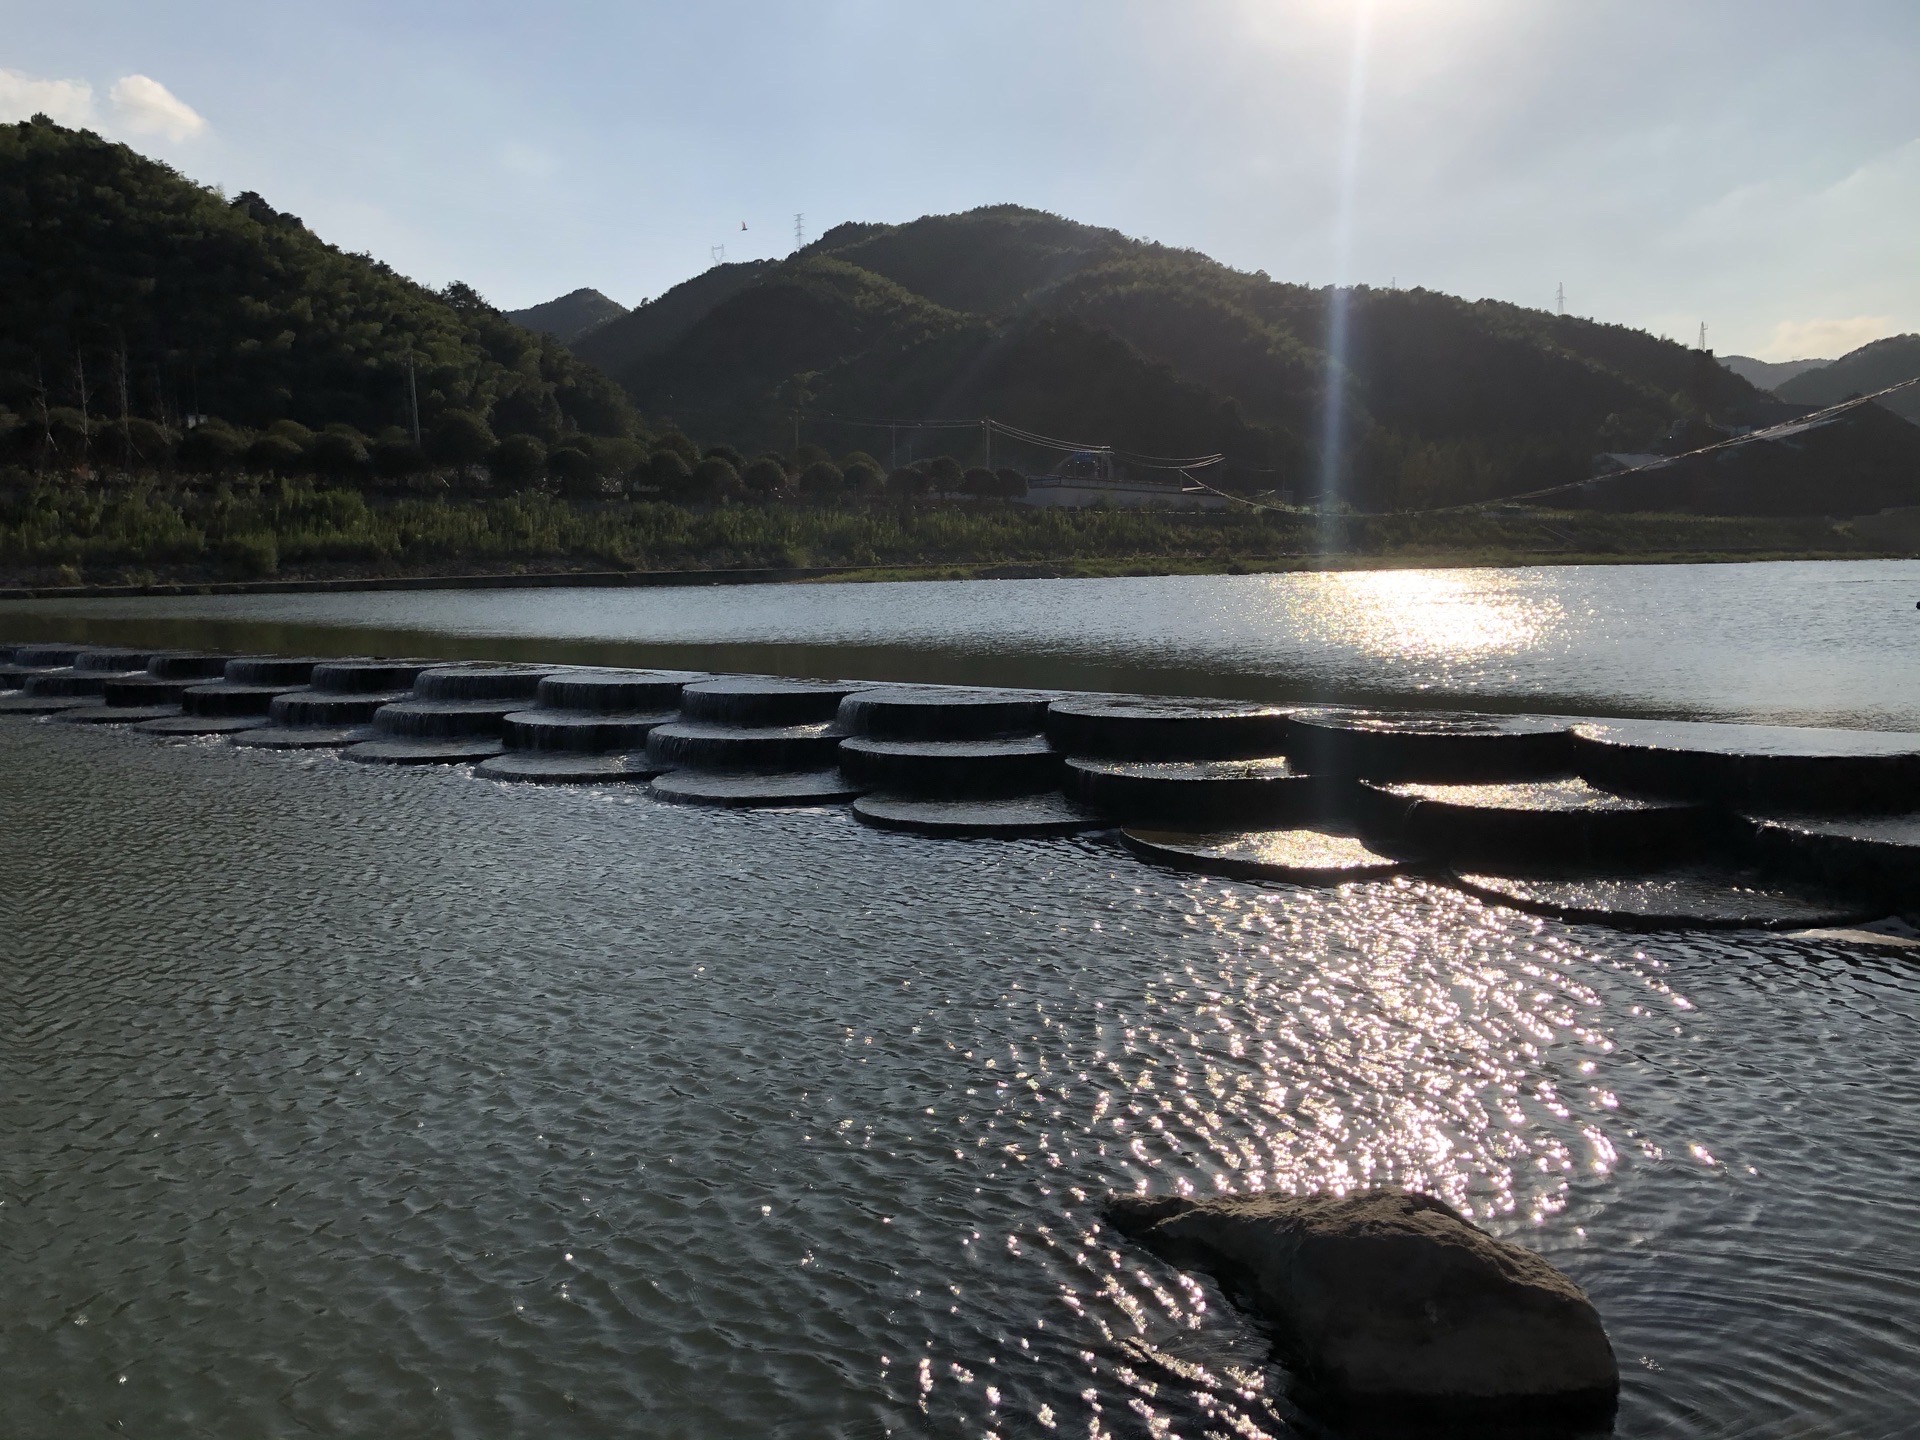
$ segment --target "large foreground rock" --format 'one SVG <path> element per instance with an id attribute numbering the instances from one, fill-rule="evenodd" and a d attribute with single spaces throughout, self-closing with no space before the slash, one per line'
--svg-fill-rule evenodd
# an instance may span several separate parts
<path id="1" fill-rule="evenodd" d="M 1375 1191 L 1347 1197 L 1270 1195 L 1208 1199 L 1114 1197 L 1106 1214 L 1117 1230 L 1172 1263 L 1206 1272 L 1269 1327 L 1309 1388 L 1334 1406 L 1372 1414 L 1445 1421 L 1481 1417 L 1583 1420 L 1608 1416 L 1617 1402 L 1618 1368 L 1598 1314 L 1578 1286 L 1537 1255 L 1494 1239 L 1441 1201 L 1421 1194 Z"/>

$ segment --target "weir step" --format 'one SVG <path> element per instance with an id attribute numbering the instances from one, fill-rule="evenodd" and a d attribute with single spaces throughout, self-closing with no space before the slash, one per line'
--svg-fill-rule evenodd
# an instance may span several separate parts
<path id="1" fill-rule="evenodd" d="M 541 752 L 570 752 L 581 755 L 645 750 L 649 734 L 660 726 L 675 721 L 678 712 L 671 710 L 636 713 L 541 708 L 517 711 L 506 716 L 502 735 L 510 750 Z"/>
<path id="2" fill-rule="evenodd" d="M 835 764 L 838 745 L 846 734 L 837 724 L 823 721 L 789 724 L 749 725 L 696 720 L 679 720 L 653 728 L 646 741 L 648 755 L 665 765 L 698 769 L 778 771 L 815 770 Z"/>
<path id="3" fill-rule="evenodd" d="M 825 723 L 834 720 L 841 702 L 851 695 L 873 687 L 838 681 L 768 677 L 732 677 L 687 684 L 680 696 L 681 711 L 688 720 L 738 726 L 778 727 Z"/>
<path id="4" fill-rule="evenodd" d="M 1724 834 L 1725 823 L 1707 807 L 1688 801 L 1628 797 L 1600 789 L 1579 778 L 1472 784 L 1362 782 L 1356 810 L 1364 834 L 1398 852 L 1440 858 L 1453 862 L 1543 866 L 1570 864 L 1657 864 L 1703 850 Z"/>
<path id="5" fill-rule="evenodd" d="M 1565 775 L 1573 771 L 1572 719 L 1548 716 L 1467 714 L 1451 712 L 1386 712 L 1324 708 L 1297 710 L 1291 719 L 1296 730 L 1286 752 L 1305 768 L 1325 774 L 1389 781 L 1471 782 L 1531 779 Z"/>
<path id="6" fill-rule="evenodd" d="M 839 766 L 850 782 L 862 788 L 909 796 L 961 798 L 1020 795 L 1059 788 L 1062 758 L 1040 734 L 995 739 L 907 740 L 856 736 L 843 740 L 838 747 Z"/>
<path id="7" fill-rule="evenodd" d="M 1110 822 L 1056 793 L 993 799 L 955 800 L 880 794 L 862 796 L 853 803 L 855 818 L 874 828 L 954 839 L 1039 838 L 1071 835 L 1101 828 Z"/>
<path id="8" fill-rule="evenodd" d="M 1324 813 L 1333 800 L 1329 785 L 1319 777 L 1304 774 L 1287 758 L 1160 762 L 1104 759 L 1076 756 L 1066 761 L 1063 788 L 1071 798 L 1126 823 L 1215 828 L 1303 824 Z"/>
<path id="9" fill-rule="evenodd" d="M 669 770 L 655 778 L 648 789 L 653 796 L 667 802 L 727 808 L 790 808 L 842 804 L 860 793 L 835 768 L 779 773 L 697 770 Z"/>
<path id="10" fill-rule="evenodd" d="M 1053 693 L 954 687 L 929 686 L 869 689 L 845 697 L 838 706 L 838 721 L 853 735 L 885 740 L 976 740 L 1032 734 L 1043 730 L 1049 705 L 1059 696 Z"/>
<path id="11" fill-rule="evenodd" d="M 1388 877 L 1401 869 L 1401 861 L 1376 850 L 1355 835 L 1319 827 L 1199 834 L 1129 828 L 1121 833 L 1124 844 L 1143 858 L 1172 868 L 1223 877 L 1274 881 L 1308 885 L 1330 885 Z"/>
<path id="12" fill-rule="evenodd" d="M 1205 699 L 1170 699 L 1141 696 L 1089 696 L 1055 700 L 1050 706 L 1044 729 L 1057 748 L 1070 755 L 1112 759 L 1151 761 L 1262 758 L 1286 754 L 1292 734 L 1287 707 L 1246 701 Z"/>

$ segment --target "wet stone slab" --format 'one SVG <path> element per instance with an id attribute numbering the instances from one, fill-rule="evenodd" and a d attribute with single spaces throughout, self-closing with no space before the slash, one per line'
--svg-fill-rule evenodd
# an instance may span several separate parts
<path id="1" fill-rule="evenodd" d="M 1035 733 L 1042 730 L 1050 704 L 1059 697 L 1055 693 L 977 688 L 926 686 L 868 690 L 845 698 L 838 708 L 838 720 L 851 734 L 885 740 L 924 740 L 947 741 L 978 740 Z"/>
<path id="2" fill-rule="evenodd" d="M 1879 899 L 1911 913 L 1920 914 L 1920 813 L 1890 815 L 1749 817 L 1750 837 L 1757 856 L 1771 869 L 1796 878 L 1823 883 Z"/>
<path id="3" fill-rule="evenodd" d="M 1580 773 L 1609 788 L 1710 800 L 1746 808 L 1834 813 L 1896 811 L 1920 808 L 1920 734 L 1816 728 L 1693 722 L 1611 721 L 1579 724 L 1574 731 L 1575 764 Z"/>
<path id="4" fill-rule="evenodd" d="M 1513 877 L 1471 872 L 1457 873 L 1453 880 L 1463 889 L 1491 902 L 1567 920 L 1591 922 L 1623 929 L 1798 929 L 1832 926 L 1878 917 L 1879 908 L 1830 892 L 1774 881 L 1750 870 L 1702 866 L 1671 869 L 1637 876 Z"/>
<path id="5" fill-rule="evenodd" d="M 1556 717 L 1445 712 L 1391 712 L 1322 707 L 1295 711 L 1287 752 L 1308 769 L 1369 779 L 1466 782 L 1534 778 L 1563 774 L 1572 769 L 1571 720 Z"/>
<path id="6" fill-rule="evenodd" d="M 200 715 L 185 713 L 140 723 L 133 727 L 138 733 L 178 737 L 230 735 L 264 727 L 270 723 L 264 715 Z"/>
<path id="7" fill-rule="evenodd" d="M 502 735 L 511 750 L 574 752 L 582 754 L 644 750 L 649 735 L 655 729 L 676 719 L 678 711 L 629 712 L 540 708 L 513 712 L 504 718 Z"/>
<path id="8" fill-rule="evenodd" d="M 443 663 L 424 659 L 356 658 L 330 661 L 314 666 L 308 682 L 314 691 L 333 694 L 389 693 L 410 691 L 421 673 Z"/>
<path id="9" fill-rule="evenodd" d="M 651 782 L 650 793 L 663 801 L 729 808 L 762 808 L 803 807 L 845 803 L 859 794 L 858 788 L 850 784 L 837 769 L 820 769 L 801 772 L 757 773 L 675 770 L 663 773 Z"/>
<path id="10" fill-rule="evenodd" d="M 1284 757 L 1201 761 L 1137 761 L 1071 757 L 1063 770 L 1063 788 L 1073 800 L 1129 823 L 1160 823 L 1215 827 L 1283 824 L 1309 820 L 1324 811 L 1329 801 L 1329 787 Z"/>
<path id="11" fill-rule="evenodd" d="M 480 763 L 474 772 L 478 778 L 510 782 L 556 784 L 638 783 L 649 781 L 662 773 L 661 767 L 641 753 L 594 754 L 588 753 L 510 751 Z"/>
<path id="12" fill-rule="evenodd" d="M 1179 699 L 1139 696 L 1092 696 L 1057 700 L 1049 708 L 1045 729 L 1056 747 L 1070 755 L 1151 761 L 1258 758 L 1285 754 L 1293 736 L 1287 707 L 1237 700 Z"/>
<path id="13" fill-rule="evenodd" d="M 180 696 L 181 709 L 189 716 L 212 717 L 256 716 L 264 719 L 269 714 L 272 702 L 278 696 L 306 688 L 302 681 L 252 683 L 248 682 L 221 681 L 187 688 Z"/>
<path id="14" fill-rule="evenodd" d="M 685 686 L 715 678 L 706 672 L 651 670 L 587 669 L 546 676 L 536 690 L 539 707 L 570 711 L 631 714 L 676 710 Z"/>
<path id="15" fill-rule="evenodd" d="M 411 698 L 378 707 L 373 717 L 373 724 L 383 735 L 406 739 L 447 740 L 474 737 L 499 737 L 506 718 L 518 708 L 517 700 L 503 698 L 458 700 Z"/>
<path id="16" fill-rule="evenodd" d="M 379 734 L 369 726 L 289 726 L 275 723 L 235 735 L 232 743 L 239 747 L 273 750 L 298 750 L 340 748 L 376 738 Z"/>
<path id="17" fill-rule="evenodd" d="M 1102 828 L 1111 822 L 1055 793 L 983 800 L 933 799 L 892 795 L 866 795 L 855 801 L 852 810 L 860 821 L 876 828 L 946 838 L 1032 838 L 1072 835 Z"/>
<path id="18" fill-rule="evenodd" d="M 938 740 L 903 740 L 855 736 L 842 741 L 837 751 L 842 772 L 860 788 L 910 795 L 956 798 L 1023 794 L 1056 788 L 1060 779 L 1061 757 L 1040 734 L 996 739 Z"/>
<path id="19" fill-rule="evenodd" d="M 1692 801 L 1623 796 L 1594 786 L 1580 778 L 1478 784 L 1361 782 L 1356 814 L 1366 834 L 1398 851 L 1451 861 L 1542 863 L 1660 863 L 1701 852 L 1725 839 L 1718 816 Z"/>
<path id="20" fill-rule="evenodd" d="M 1386 877 L 1401 869 L 1400 861 L 1378 851 L 1356 836 L 1324 829 L 1306 828 L 1199 834 L 1130 828 L 1122 832 L 1123 843 L 1143 858 L 1175 868 L 1230 878 L 1245 878 L 1325 885 Z"/>
<path id="21" fill-rule="evenodd" d="M 842 702 L 849 696 L 874 687 L 851 682 L 771 677 L 731 677 L 686 685 L 679 696 L 682 710 L 687 719 L 721 724 L 768 727 L 832 722 Z"/>
<path id="22" fill-rule="evenodd" d="M 647 752 L 664 765 L 678 767 L 780 771 L 812 770 L 833 764 L 845 731 L 836 723 L 821 721 L 795 724 L 754 726 L 685 719 L 652 728 L 647 738 Z"/>
<path id="23" fill-rule="evenodd" d="M 55 712 L 55 717 L 60 723 L 90 725 L 129 725 L 180 715 L 179 706 L 170 704 L 142 705 L 101 704 L 81 706 Z"/>
<path id="24" fill-rule="evenodd" d="M 482 737 L 428 739 L 382 738 L 349 745 L 342 753 L 346 758 L 363 763 L 402 765 L 456 764 L 478 762 L 502 753 L 503 747 L 497 739 Z"/>
<path id="25" fill-rule="evenodd" d="M 416 699 L 423 702 L 531 701 L 536 698 L 541 681 L 555 672 L 556 667 L 472 664 L 443 666 L 422 670 L 414 680 L 413 692 Z M 505 706 L 502 711 L 524 708 L 524 704 Z"/>

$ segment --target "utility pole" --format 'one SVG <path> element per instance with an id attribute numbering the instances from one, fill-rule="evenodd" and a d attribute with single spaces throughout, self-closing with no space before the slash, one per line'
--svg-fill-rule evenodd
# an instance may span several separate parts
<path id="1" fill-rule="evenodd" d="M 985 460 L 985 468 L 992 469 L 991 445 L 992 425 L 990 418 L 983 418 L 982 423 L 983 440 Z"/>
<path id="2" fill-rule="evenodd" d="M 422 441 L 417 394 L 414 357 L 413 351 L 410 344 L 407 357 L 408 372 L 408 386 L 412 440 L 416 449 L 421 447 Z"/>
<path id="3" fill-rule="evenodd" d="M 890 461 L 889 472 L 899 469 L 897 437 L 897 426 L 889 425 L 890 439 Z"/>
<path id="4" fill-rule="evenodd" d="M 78 395 L 80 404 L 82 443 L 82 465 L 90 463 L 90 431 L 89 398 L 83 352 L 76 343 L 75 361 Z"/>

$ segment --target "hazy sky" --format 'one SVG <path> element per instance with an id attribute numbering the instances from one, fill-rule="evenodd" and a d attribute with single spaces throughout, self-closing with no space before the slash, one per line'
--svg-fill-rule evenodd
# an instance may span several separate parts
<path id="1" fill-rule="evenodd" d="M 507 308 L 589 284 L 630 305 L 706 267 L 716 245 L 732 260 L 787 252 L 799 211 L 811 236 L 844 219 L 895 221 L 999 201 L 1036 206 L 1300 282 L 1395 282 L 1549 307 L 1563 282 L 1569 310 L 1691 340 L 1705 319 L 1714 349 L 1776 358 L 1833 354 L 1879 335 L 1920 329 L 1920 4 L 1912 0 L 1382 0 L 1025 0 L 503 4 L 488 0 L 168 0 L 4 0 L 0 12 L 0 119 L 42 110 L 128 141 L 229 192 L 254 188 L 331 240 L 434 284 L 461 277 Z M 1343 259 L 1342 194 L 1350 195 L 1350 255 Z"/>

